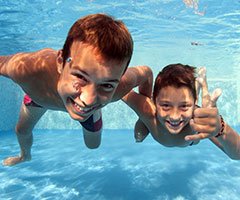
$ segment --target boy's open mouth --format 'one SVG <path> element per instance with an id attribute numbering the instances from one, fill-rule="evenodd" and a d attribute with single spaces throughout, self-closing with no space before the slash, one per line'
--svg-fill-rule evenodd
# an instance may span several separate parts
<path id="1" fill-rule="evenodd" d="M 84 116 L 87 115 L 85 116 L 90 115 L 88 114 L 97 108 L 96 106 L 90 107 L 83 107 L 76 103 L 72 98 L 68 98 L 68 101 L 71 102 L 72 105 L 77 114 L 84 115 Z"/>
<path id="2" fill-rule="evenodd" d="M 68 97 L 67 102 L 70 102 L 72 106 L 73 107 L 76 114 L 83 116 L 89 116 L 89 114 L 90 114 L 95 110 L 102 108 L 104 105 L 105 104 L 101 104 L 97 106 L 96 105 L 91 107 L 83 107 L 77 103 L 71 98 L 69 98 Z"/>
<path id="3" fill-rule="evenodd" d="M 174 129 L 178 128 L 184 124 L 184 121 L 182 120 L 175 122 L 171 122 L 173 121 L 166 120 L 167 124 L 171 126 L 170 127 L 174 128 Z"/>

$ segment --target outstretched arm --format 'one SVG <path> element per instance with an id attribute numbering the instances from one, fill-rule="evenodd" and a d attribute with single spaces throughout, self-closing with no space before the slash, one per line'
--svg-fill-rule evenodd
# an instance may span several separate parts
<path id="1" fill-rule="evenodd" d="M 154 126 L 152 124 L 155 118 L 155 106 L 150 98 L 147 97 L 141 94 L 139 94 L 133 91 L 133 90 L 123 97 L 123 101 L 130 107 L 134 110 L 139 117 L 139 118 L 135 125 L 134 130 L 134 137 L 136 142 L 142 142 L 146 137 L 149 133 L 150 127 Z"/>
<path id="2" fill-rule="evenodd" d="M 12 57 L 13 56 L 0 56 L 0 75 L 2 75 L 7 76 L 7 72 L 6 67 L 9 61 Z"/>
<path id="3" fill-rule="evenodd" d="M 128 92 L 129 91 L 134 87 L 139 86 L 138 88 L 139 94 L 140 94 L 146 97 L 151 98 L 152 90 L 153 79 L 153 75 L 152 71 L 149 67 L 145 66 L 139 66 L 141 67 L 137 67 L 129 68 L 123 78 L 123 84 L 125 89 L 121 89 L 121 83 L 119 88 L 124 92 Z M 139 118 L 135 124 L 134 131 L 134 135 L 136 142 L 141 142 L 145 139 L 149 132 L 148 128 L 145 125 Z M 133 93 L 129 95 L 133 97 Z"/>
<path id="4" fill-rule="evenodd" d="M 139 94 L 132 90 L 131 92 L 130 92 L 121 99 L 130 107 L 134 110 L 139 117 L 144 123 L 149 121 L 150 120 L 154 117 L 155 119 L 155 106 L 151 99 L 143 95 Z"/>
<path id="5" fill-rule="evenodd" d="M 233 130 L 227 123 L 225 123 L 221 115 L 220 116 L 217 108 L 216 103 L 218 98 L 221 94 L 221 90 L 217 89 L 214 91 L 212 95 L 209 94 L 207 85 L 206 74 L 206 69 L 202 68 L 200 71 L 199 77 L 197 80 L 202 90 L 202 107 L 195 109 L 194 114 L 194 118 L 190 122 L 191 127 L 199 134 L 186 136 L 185 140 L 199 140 L 203 139 L 208 138 L 216 145 L 221 149 L 232 159 L 240 160 L 240 135 Z"/>
<path id="6" fill-rule="evenodd" d="M 121 80 L 117 88 L 114 96 L 112 101 L 116 101 L 119 100 L 129 92 L 135 87 L 139 86 L 139 93 L 145 96 L 150 97 L 151 97 L 153 80 L 153 75 L 152 71 L 149 67 L 145 66 L 139 66 L 137 67 L 131 67 L 127 69 L 127 70 L 121 79 Z"/>

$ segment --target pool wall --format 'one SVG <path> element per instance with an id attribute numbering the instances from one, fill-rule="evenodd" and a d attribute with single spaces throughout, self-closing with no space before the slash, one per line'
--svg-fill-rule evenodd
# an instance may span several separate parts
<path id="1" fill-rule="evenodd" d="M 120 1 L 93 1 L 89 0 L 78 2 L 80 1 L 36 1 L 32 2 L 26 0 L 19 2 L 0 1 L 0 55 L 6 55 L 24 51 L 29 52 L 48 47 L 56 49 L 61 49 L 69 28 L 75 20 L 88 14 L 100 12 L 109 14 L 124 21 L 132 35 L 134 42 L 134 53 L 130 66 L 147 65 L 152 68 L 155 76 L 165 66 L 172 63 L 181 63 L 196 66 L 206 66 L 210 92 L 217 87 L 222 88 L 223 94 L 219 99 L 217 105 L 226 122 L 233 126 L 238 126 L 240 122 L 240 105 L 239 101 L 240 89 L 240 64 L 239 11 L 235 8 L 239 8 L 239 2 L 234 0 L 204 1 L 199 1 L 199 9 L 206 12 L 204 16 L 196 15 L 193 9 L 188 7 L 181 1 L 176 0 L 166 1 L 131 1 L 127 3 Z M 13 130 L 16 123 L 23 96 L 21 89 L 11 81 L 0 76 L 0 130 Z M 104 128 L 111 129 L 132 129 L 137 118 L 136 114 L 122 102 L 121 101 L 107 105 L 103 110 Z M 64 112 L 48 111 L 37 124 L 36 129 L 78 129 L 82 127 Z M 200 45 L 192 45 L 195 41 Z"/>

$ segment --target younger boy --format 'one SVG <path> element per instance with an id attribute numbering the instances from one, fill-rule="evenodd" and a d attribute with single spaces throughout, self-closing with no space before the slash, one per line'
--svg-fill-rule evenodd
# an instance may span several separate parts
<path id="1" fill-rule="evenodd" d="M 204 138 L 208 138 L 228 155 L 231 159 L 240 159 L 240 136 L 226 123 L 224 121 L 221 115 L 220 116 L 216 107 L 216 102 L 221 93 L 216 90 L 211 97 L 208 93 L 206 78 L 206 71 L 203 67 L 200 71 L 200 74 L 196 81 L 202 88 L 202 108 L 197 107 L 195 103 L 197 99 L 197 94 L 195 86 L 195 69 L 191 66 L 179 64 L 173 64 L 165 67 L 158 75 L 155 81 L 153 95 L 153 99 L 136 93 L 132 91 L 123 98 L 126 103 L 136 112 L 147 128 L 151 133 L 154 139 L 164 146 L 171 147 L 177 146 L 180 147 L 185 147 L 193 144 Z M 138 131 L 143 131 L 139 133 L 144 135 L 143 125 L 141 128 L 137 127 Z"/>
<path id="2" fill-rule="evenodd" d="M 147 67 L 137 67 L 127 69 L 132 55 L 133 47 L 133 42 L 130 34 L 124 23 L 104 14 L 92 14 L 75 21 L 69 32 L 62 50 L 44 49 L 36 52 L 28 53 L 20 53 L 13 55 L 0 57 L 0 74 L 11 79 L 15 82 L 23 89 L 26 94 L 21 108 L 19 120 L 16 127 L 16 132 L 21 151 L 19 156 L 7 158 L 3 163 L 5 165 L 13 165 L 31 159 L 31 148 L 33 140 L 32 131 L 37 122 L 48 109 L 66 111 L 75 120 L 79 121 L 82 125 L 85 144 L 90 148 L 96 148 L 100 145 L 101 139 L 102 122 L 101 115 L 101 108 L 109 103 L 120 99 L 134 87 L 140 84 L 140 90 L 146 95 L 151 95 L 152 75 L 151 70 Z"/>

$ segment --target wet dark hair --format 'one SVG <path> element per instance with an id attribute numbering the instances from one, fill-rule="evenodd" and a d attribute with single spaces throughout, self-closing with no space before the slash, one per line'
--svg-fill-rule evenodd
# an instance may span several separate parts
<path id="1" fill-rule="evenodd" d="M 178 88 L 184 86 L 190 89 L 191 92 L 195 102 L 196 98 L 196 94 L 195 83 L 196 76 L 195 67 L 190 66 L 188 65 L 184 65 L 179 63 L 177 64 L 171 64 L 165 67 L 160 71 L 155 80 L 154 88 L 153 93 L 153 97 L 154 103 L 156 102 L 156 98 L 158 95 L 161 89 L 168 86 L 172 86 Z"/>
<path id="2" fill-rule="evenodd" d="M 133 41 L 131 36 L 127 28 L 122 21 L 116 20 L 112 17 L 105 14 L 92 14 L 79 19 L 73 25 L 70 29 L 64 45 L 62 54 L 63 58 L 63 65 L 65 65 L 66 60 L 70 54 L 70 50 L 72 43 L 76 40 L 90 45 L 97 49 L 105 59 L 114 60 L 122 62 L 128 59 L 127 67 L 131 59 L 132 54 L 133 50 Z"/>

